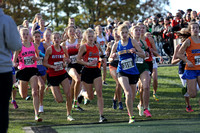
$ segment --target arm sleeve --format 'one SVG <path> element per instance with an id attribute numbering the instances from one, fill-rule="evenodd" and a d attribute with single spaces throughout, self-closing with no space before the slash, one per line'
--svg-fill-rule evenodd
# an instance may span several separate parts
<path id="1" fill-rule="evenodd" d="M 15 23 L 12 18 L 11 19 L 8 15 L 7 17 L 7 21 L 8 20 L 4 27 L 4 31 L 5 43 L 7 48 L 13 51 L 19 50 L 22 46 L 22 45 L 19 33 L 17 29 L 17 27 Z"/>

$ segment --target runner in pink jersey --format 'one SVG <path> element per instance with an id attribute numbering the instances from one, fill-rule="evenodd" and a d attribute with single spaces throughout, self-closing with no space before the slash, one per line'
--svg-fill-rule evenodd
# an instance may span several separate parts
<path id="1" fill-rule="evenodd" d="M 28 89 L 27 90 L 29 81 L 32 89 L 33 103 L 35 114 L 35 120 L 39 122 L 43 120 L 38 116 L 39 104 L 39 93 L 37 81 L 37 74 L 38 72 L 37 65 L 36 61 L 38 57 L 38 50 L 36 46 L 31 42 L 29 40 L 29 30 L 26 28 L 24 28 L 20 30 L 20 33 L 22 41 L 23 46 L 22 47 L 20 50 L 15 52 L 14 55 L 13 61 L 14 65 L 14 67 L 17 67 L 18 65 L 19 70 L 17 73 L 16 77 L 19 79 L 19 90 L 21 97 L 25 99 L 27 97 Z M 19 64 L 16 63 L 18 57 L 19 61 Z"/>

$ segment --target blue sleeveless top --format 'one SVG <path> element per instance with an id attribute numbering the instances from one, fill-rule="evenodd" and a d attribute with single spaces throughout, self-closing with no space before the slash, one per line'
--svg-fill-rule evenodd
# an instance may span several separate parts
<path id="1" fill-rule="evenodd" d="M 136 55 L 135 54 L 127 53 L 127 49 L 128 51 L 129 49 L 134 48 L 131 42 L 131 40 L 129 37 L 128 44 L 126 46 L 122 46 L 121 41 L 121 39 L 118 44 L 117 50 L 119 57 L 119 61 L 117 69 L 117 73 L 122 72 L 126 74 L 136 75 L 140 73 L 139 72 L 136 66 L 135 59 Z"/>
<path id="2" fill-rule="evenodd" d="M 44 56 L 43 58 L 40 54 L 40 60 L 37 61 L 37 65 L 38 71 L 45 71 L 46 69 L 46 68 L 45 65 L 44 67 L 42 63 L 44 58 Z M 38 50 L 45 54 L 45 49 L 42 42 L 41 41 L 39 48 L 38 46 Z"/>
<path id="3" fill-rule="evenodd" d="M 39 28 L 38 30 L 41 34 L 41 39 L 43 39 L 43 35 L 45 31 L 47 28 L 45 28 L 43 33 Z"/>

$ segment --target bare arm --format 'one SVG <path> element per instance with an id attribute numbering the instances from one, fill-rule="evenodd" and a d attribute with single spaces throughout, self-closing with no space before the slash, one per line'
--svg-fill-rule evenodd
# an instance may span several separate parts
<path id="1" fill-rule="evenodd" d="M 83 61 L 82 58 L 83 55 L 86 51 L 86 46 L 85 45 L 81 45 L 78 52 L 77 59 L 77 63 L 84 65 L 88 65 L 88 62 Z"/>
<path id="2" fill-rule="evenodd" d="M 17 50 L 19 51 L 15 51 L 13 55 L 13 66 L 16 67 L 18 66 L 17 62 L 16 64 L 18 56 L 21 51 L 22 50 Z"/>
<path id="3" fill-rule="evenodd" d="M 43 60 L 43 66 L 48 67 L 46 68 L 51 68 L 55 69 L 56 67 L 53 65 L 48 64 L 48 60 L 50 55 L 52 54 L 52 48 L 50 47 L 48 47 L 46 51 L 45 56 Z"/>
<path id="4" fill-rule="evenodd" d="M 180 45 L 177 45 L 176 49 L 172 58 L 171 64 L 177 64 L 180 60 L 177 56 L 177 54 L 180 48 Z"/>
<path id="5" fill-rule="evenodd" d="M 112 62 L 116 56 L 116 54 L 118 43 L 114 43 L 110 53 L 110 55 L 108 59 L 109 62 Z"/>
<path id="6" fill-rule="evenodd" d="M 195 66 L 191 63 L 193 62 L 190 62 L 187 58 L 186 60 L 185 53 L 186 49 L 190 46 L 190 42 L 191 43 L 189 39 L 187 39 L 182 45 L 179 50 L 177 54 L 177 57 L 182 60 L 189 65 L 187 66 L 189 67 L 193 67 Z"/>
<path id="7" fill-rule="evenodd" d="M 145 58 L 145 54 L 142 49 L 139 45 L 135 39 L 131 39 L 132 43 L 132 44 L 136 50 L 134 53 L 143 58 Z M 131 53 L 132 53 L 132 52 L 131 51 Z"/>

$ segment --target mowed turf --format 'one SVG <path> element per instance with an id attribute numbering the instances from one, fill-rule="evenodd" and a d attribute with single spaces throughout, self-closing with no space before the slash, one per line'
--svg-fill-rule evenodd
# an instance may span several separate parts
<path id="1" fill-rule="evenodd" d="M 44 98 L 44 113 L 40 115 L 43 119 L 43 122 L 37 124 L 34 120 L 34 112 L 32 102 L 32 100 L 28 101 L 21 99 L 18 93 L 16 98 L 19 108 L 15 111 L 10 103 L 10 124 L 9 133 L 13 133 L 14 132 L 18 133 L 25 132 L 21 129 L 26 126 L 35 126 L 33 127 L 51 125 L 58 132 L 62 132 L 62 130 L 68 131 L 68 129 L 72 131 L 79 132 L 89 132 L 89 130 L 99 132 L 105 132 L 106 128 L 108 128 L 108 132 L 126 132 L 125 129 L 136 132 L 138 131 L 143 132 L 143 131 L 147 132 L 151 130 L 150 128 L 154 128 L 153 131 L 158 132 L 165 131 L 169 131 L 166 129 L 174 129 L 171 131 L 183 131 L 187 132 L 189 128 L 193 130 L 190 131 L 200 131 L 198 127 L 200 118 L 199 117 L 200 110 L 198 100 L 199 102 L 199 98 L 191 99 L 191 104 L 195 112 L 190 113 L 185 112 L 185 103 L 184 98 L 181 94 L 181 90 L 182 86 L 178 74 L 178 69 L 177 65 L 172 67 L 158 67 L 158 89 L 157 94 L 159 97 L 159 102 L 155 101 L 152 96 L 152 88 L 151 86 L 150 102 L 150 106 L 151 110 L 152 118 L 147 118 L 144 116 L 140 117 L 138 114 L 137 105 L 139 100 L 135 98 L 134 105 L 134 111 L 136 123 L 129 125 L 127 111 L 124 102 L 124 97 L 122 100 L 124 106 L 124 110 L 116 110 L 112 109 L 112 100 L 114 93 L 115 87 L 115 83 L 108 72 L 107 78 L 108 86 L 103 86 L 104 108 L 104 114 L 109 122 L 115 122 L 114 124 L 110 123 L 105 124 L 83 125 L 79 125 L 75 126 L 69 124 L 77 124 L 94 123 L 98 122 L 99 118 L 96 95 L 93 101 L 88 105 L 79 104 L 85 111 L 81 112 L 73 111 L 72 115 L 76 120 L 72 122 L 68 122 L 66 116 L 66 111 L 65 102 L 59 104 L 55 102 L 51 92 L 47 93 Z M 31 90 L 29 90 L 29 94 L 31 94 Z M 177 128 L 182 130 L 174 130 Z M 66 125 L 64 126 L 58 126 L 60 125 Z M 63 96 L 65 101 L 64 94 Z"/>

